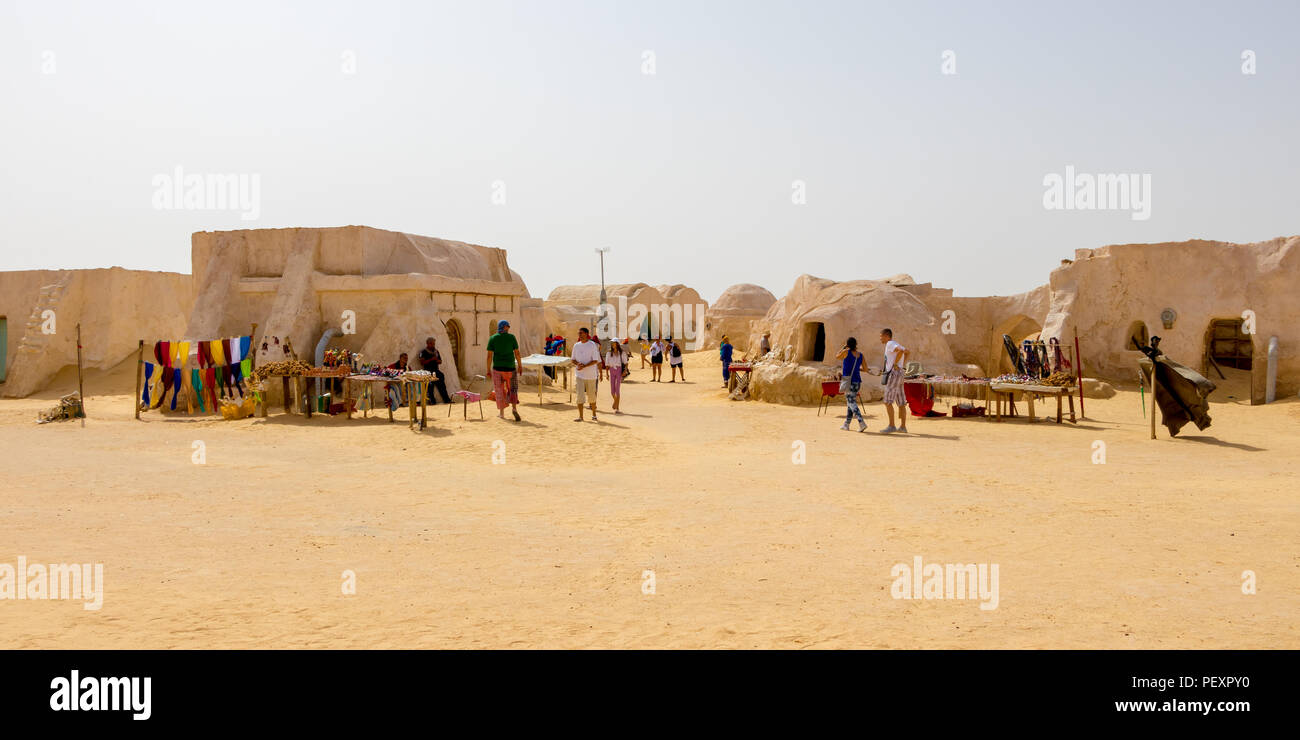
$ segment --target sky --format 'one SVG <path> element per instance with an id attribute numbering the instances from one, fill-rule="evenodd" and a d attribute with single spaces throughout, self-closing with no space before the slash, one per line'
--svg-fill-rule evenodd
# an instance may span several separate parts
<path id="1" fill-rule="evenodd" d="M 0 2 L 0 269 L 108 267 L 190 272 L 190 234 L 195 231 L 359 224 L 504 248 L 535 297 L 559 285 L 600 281 L 597 248 L 607 248 L 606 282 L 685 283 L 711 301 L 729 285 L 749 281 L 783 296 L 801 273 L 845 281 L 906 274 L 965 295 L 1005 295 L 1032 289 L 1077 248 L 1203 238 L 1245 243 L 1300 233 L 1300 45 L 1300 2 L 744 2 L 639 0 L 494 2 Z M 234 174 L 259 183 L 256 213 L 205 202 L 166 209 L 158 194 L 179 166 L 184 174 Z M 1075 175 L 1131 175 L 1147 206 L 1117 201 L 1102 209 L 1045 207 L 1048 182 Z"/>

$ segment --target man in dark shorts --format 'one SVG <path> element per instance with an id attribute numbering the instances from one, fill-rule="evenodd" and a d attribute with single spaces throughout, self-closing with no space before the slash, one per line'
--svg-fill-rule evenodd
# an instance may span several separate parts
<path id="1" fill-rule="evenodd" d="M 661 382 L 663 360 L 666 347 L 661 338 L 656 338 L 650 348 L 652 376 L 652 382 Z"/>

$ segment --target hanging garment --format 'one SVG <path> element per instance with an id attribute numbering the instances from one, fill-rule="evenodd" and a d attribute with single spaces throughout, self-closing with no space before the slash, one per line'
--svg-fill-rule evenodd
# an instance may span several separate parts
<path id="1" fill-rule="evenodd" d="M 1154 366 L 1156 384 L 1154 403 L 1160 408 L 1162 422 L 1168 429 L 1171 436 L 1176 436 L 1184 425 L 1191 422 L 1201 431 L 1210 426 L 1208 397 L 1216 388 L 1215 384 L 1195 371 L 1170 359 L 1159 350 L 1160 337 L 1152 336 L 1149 345 L 1139 348 L 1148 357 L 1138 360 L 1147 383 Z"/>
<path id="2" fill-rule="evenodd" d="M 240 337 L 240 355 L 242 360 L 250 359 L 250 351 L 252 343 L 252 335 Z"/>
<path id="3" fill-rule="evenodd" d="M 242 356 L 240 353 L 240 342 L 238 338 L 233 338 L 225 341 L 227 342 L 228 360 L 231 365 L 238 364 L 242 360 Z"/>
<path id="4" fill-rule="evenodd" d="M 224 366 L 226 363 L 222 345 L 220 340 L 215 340 L 210 343 L 211 354 L 212 352 L 213 364 L 216 366 Z"/>
<path id="5" fill-rule="evenodd" d="M 1065 359 L 1060 343 L 1059 338 L 1053 337 L 1050 340 L 1054 356 L 1054 371 L 1061 371 L 1063 370 L 1068 371 L 1072 369 L 1069 361 Z"/>
<path id="6" fill-rule="evenodd" d="M 150 389 L 155 380 L 155 373 L 160 366 L 153 363 L 144 362 L 144 374 L 142 398 L 140 399 L 146 408 L 152 408 Z"/>
<path id="7" fill-rule="evenodd" d="M 235 359 L 232 354 L 230 339 L 227 338 L 220 340 L 223 354 L 225 359 L 224 364 L 231 365 Z"/>
<path id="8" fill-rule="evenodd" d="M 176 411 L 178 396 L 183 384 L 183 377 L 181 368 L 173 368 L 172 388 L 172 398 L 169 410 Z"/>
<path id="9" fill-rule="evenodd" d="M 195 395 L 199 409 L 201 413 L 206 413 L 206 407 L 203 390 L 201 376 L 201 372 L 198 367 L 190 370 L 191 381 L 191 385 L 195 391 Z"/>
<path id="10" fill-rule="evenodd" d="M 211 409 L 215 412 L 219 407 L 218 402 L 216 380 L 215 376 L 216 368 L 209 366 L 203 370 L 203 379 L 210 403 Z"/>
<path id="11" fill-rule="evenodd" d="M 1032 376 L 1036 374 L 1036 355 L 1033 351 L 1030 340 L 1023 340 L 1021 345 L 1022 367 L 1021 374 Z"/>
<path id="12" fill-rule="evenodd" d="M 176 352 L 177 360 L 173 366 L 182 369 L 188 366 L 191 342 L 187 341 L 182 341 L 177 344 L 179 350 Z"/>
<path id="13" fill-rule="evenodd" d="M 1003 345 L 1012 363 L 1014 368 L 1018 374 L 1024 374 L 1025 372 L 1023 360 L 1013 341 L 1009 335 L 1003 334 Z"/>
<path id="14" fill-rule="evenodd" d="M 154 348 L 154 355 L 156 364 L 161 367 L 166 365 L 163 359 L 163 342 L 160 341 L 155 343 Z"/>

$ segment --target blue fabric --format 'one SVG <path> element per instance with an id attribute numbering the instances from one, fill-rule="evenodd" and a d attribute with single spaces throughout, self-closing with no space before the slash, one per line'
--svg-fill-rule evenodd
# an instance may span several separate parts
<path id="1" fill-rule="evenodd" d="M 843 361 L 841 376 L 849 378 L 852 384 L 861 384 L 860 368 L 863 355 L 859 353 L 856 359 L 851 352 Z"/>
<path id="2" fill-rule="evenodd" d="M 720 355 L 721 361 L 725 364 L 729 363 L 732 359 L 734 348 L 730 343 L 724 343 L 720 349 Z"/>

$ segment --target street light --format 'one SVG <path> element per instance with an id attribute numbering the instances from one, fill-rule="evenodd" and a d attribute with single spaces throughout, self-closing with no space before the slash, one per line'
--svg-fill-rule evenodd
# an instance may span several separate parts
<path id="1" fill-rule="evenodd" d="M 604 263 L 605 254 L 610 251 L 610 247 L 595 248 L 595 250 L 600 256 L 601 282 L 601 288 L 599 297 L 600 305 L 598 312 L 597 335 L 597 339 L 604 339 L 609 338 L 600 336 L 600 332 L 601 320 L 605 318 L 608 314 L 607 303 L 607 295 L 605 286 Z"/>

